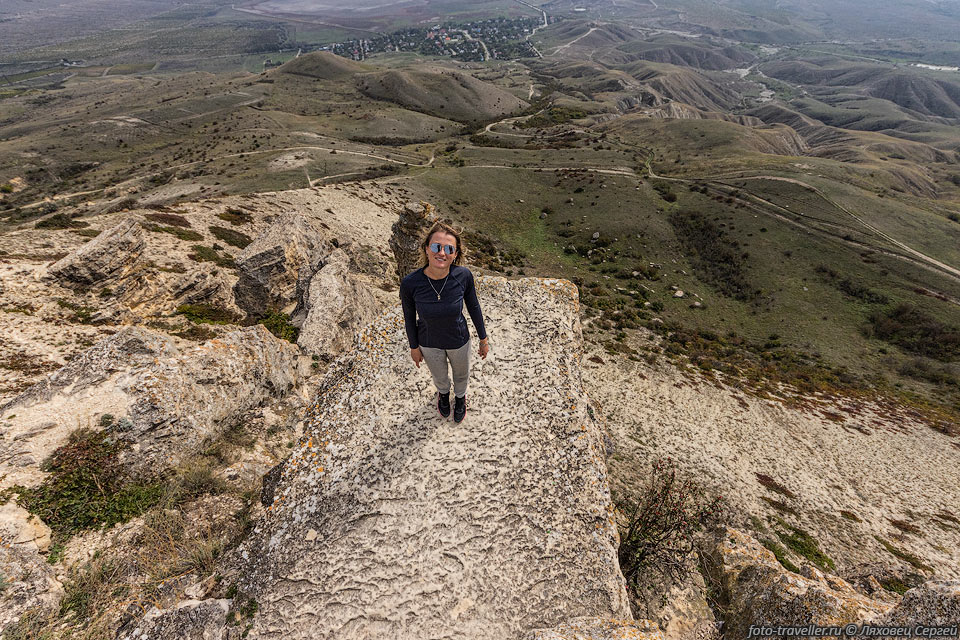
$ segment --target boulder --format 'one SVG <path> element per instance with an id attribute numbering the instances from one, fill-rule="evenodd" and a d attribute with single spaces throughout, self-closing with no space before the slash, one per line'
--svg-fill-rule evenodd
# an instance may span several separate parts
<path id="1" fill-rule="evenodd" d="M 54 570 L 36 550 L 19 545 L 11 545 L 6 541 L 0 541 L 0 638 L 25 615 L 44 617 L 52 614 L 57 610 L 64 595 L 63 585 L 56 579 Z"/>
<path id="2" fill-rule="evenodd" d="M 812 567 L 807 569 L 808 577 L 786 570 L 777 560 L 773 553 L 748 534 L 729 528 L 722 528 L 717 531 L 702 553 L 704 565 L 711 580 L 720 590 L 725 609 L 724 637 L 748 638 L 750 626 L 767 626 L 809 624 L 827 626 L 871 622 L 890 609 L 891 604 L 866 597 L 841 578 L 825 575 Z"/>
<path id="3" fill-rule="evenodd" d="M 420 246 L 423 236 L 438 218 L 432 206 L 427 203 L 410 203 L 405 204 L 392 228 L 393 232 L 389 242 L 395 256 L 398 284 L 406 275 L 422 266 L 422 252 Z"/>
<path id="4" fill-rule="evenodd" d="M 232 603 L 231 599 L 210 599 L 206 600 L 185 600 L 168 609 L 153 607 L 140 619 L 120 629 L 117 634 L 117 640 L 224 640 L 228 638 L 227 625 L 227 614 Z"/>
<path id="5" fill-rule="evenodd" d="M 381 303 L 362 280 L 350 272 L 350 259 L 342 249 L 335 249 L 320 268 L 309 280 L 297 309 L 293 314 L 292 323 L 300 325 L 300 332 L 297 342 L 307 353 L 320 356 L 324 361 L 332 360 L 351 347 L 359 330 L 374 319 L 382 310 Z"/>
<path id="6" fill-rule="evenodd" d="M 237 305 L 252 317 L 263 317 L 272 310 L 283 310 L 295 303 L 296 285 L 302 268 L 309 268 L 331 252 L 334 246 L 325 236 L 318 222 L 301 215 L 283 214 L 249 245 L 241 251 L 236 261 L 239 278 L 233 289 Z"/>
<path id="7" fill-rule="evenodd" d="M 139 222 L 133 219 L 128 219 L 123 222 L 102 232 L 95 238 L 75 250 L 49 267 L 47 273 L 58 280 L 61 284 L 87 286 L 103 283 L 111 279 L 121 277 L 137 268 L 146 245 L 145 233 Z"/>
<path id="8" fill-rule="evenodd" d="M 707 588 L 703 577 L 698 568 L 699 560 L 696 553 L 691 553 L 679 566 L 669 562 L 658 562 L 647 565 L 640 576 L 633 603 L 635 616 L 641 619 L 648 619 L 656 624 L 663 633 L 665 640 L 720 640 L 719 626 L 706 598 Z"/>
<path id="9" fill-rule="evenodd" d="M 0 545 L 9 545 L 44 553 L 48 551 L 51 541 L 51 529 L 35 515 L 31 514 L 11 500 L 4 504 L 0 505 Z"/>
<path id="10" fill-rule="evenodd" d="M 956 625 L 960 622 L 960 581 L 931 580 L 918 587 L 908 590 L 898 604 L 879 620 L 877 624 L 893 626 L 914 627 L 918 625 L 933 626 Z"/>
<path id="11" fill-rule="evenodd" d="M 79 427 L 108 426 L 132 445 L 125 455 L 129 468 L 151 475 L 194 453 L 205 438 L 215 438 L 239 419 L 248 409 L 291 390 L 303 377 L 298 347 L 276 338 L 259 324 L 226 334 L 201 345 L 183 344 L 166 335 L 131 326 L 97 343 L 61 369 L 0 408 L 4 414 L 16 417 L 1 424 L 0 477 L 8 473 L 7 483 L 33 484 L 41 478 L 37 465 Z"/>
<path id="12" fill-rule="evenodd" d="M 225 583 L 236 581 L 241 594 L 259 603 L 248 637 L 367 639 L 430 638 L 513 639 L 534 629 L 550 629 L 582 616 L 631 621 L 624 580 L 617 562 L 618 538 L 607 481 L 601 418 L 584 394 L 580 377 L 581 337 L 576 286 L 564 280 L 478 278 L 478 295 L 498 350 L 482 361 L 474 353 L 466 421 L 460 424 L 440 418 L 435 409 L 435 390 L 427 371 L 410 362 L 399 303 L 361 331 L 356 349 L 335 361 L 321 384 L 298 444 L 282 467 L 269 505 L 249 536 L 224 562 Z"/>
<path id="13" fill-rule="evenodd" d="M 233 313 L 239 318 L 242 314 L 234 302 L 232 287 L 225 269 L 206 262 L 193 264 L 185 273 L 179 274 L 159 272 L 153 269 L 143 269 L 133 272 L 112 286 L 111 304 L 94 314 L 93 320 L 124 320 L 133 316 L 141 318 L 174 314 L 182 305 L 203 304 Z"/>

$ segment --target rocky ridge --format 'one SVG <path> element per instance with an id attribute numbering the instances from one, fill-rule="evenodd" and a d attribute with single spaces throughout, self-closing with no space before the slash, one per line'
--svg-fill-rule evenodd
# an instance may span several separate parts
<path id="1" fill-rule="evenodd" d="M 876 563 L 876 546 L 857 552 L 866 534 L 906 543 L 886 528 L 885 516 L 917 499 L 933 514 L 950 515 L 953 485 L 933 473 L 950 473 L 937 461 L 898 470 L 904 486 L 885 494 L 875 478 L 851 477 L 829 464 L 815 470 L 827 482 L 855 487 L 835 500 L 802 471 L 816 453 L 805 439 L 832 424 L 831 447 L 844 460 L 874 431 L 885 436 L 867 443 L 880 459 L 892 450 L 950 461 L 950 446 L 919 447 L 935 433 L 918 425 L 899 425 L 862 406 L 842 426 L 752 398 L 739 398 L 732 413 L 723 387 L 682 378 L 669 367 L 648 366 L 583 345 L 575 286 L 564 280 L 478 278 L 479 295 L 496 345 L 486 361 L 474 357 L 468 420 L 459 426 L 436 416 L 430 375 L 408 361 L 391 262 L 380 248 L 401 205 L 372 190 L 346 188 L 301 191 L 182 206 L 178 213 L 211 244 L 205 227 L 232 215 L 251 238 L 251 251 L 209 247 L 236 264 L 251 256 L 248 273 L 300 326 L 299 348 L 257 327 L 206 325 L 213 334 L 191 343 L 173 335 L 175 288 L 137 285 L 179 278 L 189 250 L 173 233 L 152 231 L 146 211 L 91 218 L 106 230 L 87 246 L 67 231 L 58 232 L 72 251 L 51 260 L 40 232 L 22 229 L 1 239 L 25 258 L 0 260 L 3 307 L 23 309 L 3 316 L 10 330 L 0 349 L 43 356 L 65 366 L 13 398 L 0 414 L 0 488 L 44 479 L 38 464 L 74 426 L 96 426 L 108 411 L 139 456 L 126 461 L 137 474 L 172 465 L 232 424 L 246 423 L 260 440 L 277 418 L 250 421 L 286 402 L 292 416 L 285 428 L 303 431 L 291 454 L 263 480 L 265 510 L 234 495 L 205 495 L 166 517 L 193 535 L 216 528 L 216 540 L 239 542 L 223 559 L 165 582 L 152 607 L 124 612 L 110 627 L 122 638 L 397 637 L 713 639 L 723 623 L 729 638 L 753 624 L 800 620 L 946 624 L 960 618 L 960 582 L 929 580 L 900 597 L 879 585 L 888 570 L 909 578 L 903 560 Z M 703 466 L 686 469 L 717 490 L 735 482 L 733 528 L 702 539 L 698 551 L 706 578 L 664 588 L 667 605 L 630 603 L 616 560 L 617 526 L 607 481 L 618 491 L 637 482 L 636 471 L 665 449 Z M 55 567 L 46 564 L 49 529 L 9 501 L 0 507 L 1 566 L 0 631 L 22 618 L 57 611 L 71 572 L 99 552 L 112 559 L 149 554 L 150 517 L 75 537 Z M 814 532 L 847 581 L 790 554 L 800 572 L 789 571 L 757 539 L 773 535 L 751 524 L 750 514 L 783 518 L 787 507 L 799 514 L 794 522 Z M 771 484 L 754 486 L 756 458 L 768 455 L 768 442 L 797 442 L 796 450 L 778 449 L 773 476 L 803 480 L 790 500 L 760 499 Z M 197 265 L 223 286 L 197 300 L 235 310 L 242 268 L 202 263 Z M 916 543 L 937 576 L 952 576 L 949 527 Z M 829 517 L 825 506 L 850 508 L 855 498 L 860 527 Z M 275 447 L 247 468 L 257 484 Z M 40 326 L 75 349 L 53 348 Z M 112 324 L 120 319 L 157 324 L 153 329 Z M 242 511 L 254 522 L 249 532 L 236 522 Z M 290 217 L 292 203 L 303 204 L 304 218 Z M 120 290 L 153 302 L 138 307 Z M 87 310 L 99 298 L 109 313 Z M 698 448 L 717 455 L 704 461 Z"/>

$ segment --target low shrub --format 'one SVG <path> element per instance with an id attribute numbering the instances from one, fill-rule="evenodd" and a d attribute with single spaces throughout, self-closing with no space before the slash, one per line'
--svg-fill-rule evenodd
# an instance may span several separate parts
<path id="1" fill-rule="evenodd" d="M 59 538 L 67 537 L 77 532 L 123 522 L 143 513 L 159 501 L 164 491 L 162 483 L 143 483 L 128 477 L 119 460 L 119 455 L 127 445 L 104 431 L 80 429 L 69 436 L 68 442 L 54 451 L 41 465 L 41 469 L 51 474 L 44 482 L 33 488 L 17 487 L 18 503 L 45 522 Z"/>
<path id="2" fill-rule="evenodd" d="M 230 324 L 235 323 L 238 319 L 233 313 L 225 309 L 203 304 L 184 304 L 177 308 L 176 313 L 183 315 L 189 320 L 197 324 Z"/>
<path id="3" fill-rule="evenodd" d="M 243 233 L 227 228 L 216 226 L 210 226 L 209 229 L 212 235 L 230 245 L 243 249 L 252 242 L 252 238 Z"/>
<path id="4" fill-rule="evenodd" d="M 69 215 L 65 213 L 58 213 L 36 223 L 34 228 L 41 229 L 76 229 L 88 227 L 88 223 L 74 219 Z"/>
<path id="5" fill-rule="evenodd" d="M 693 534 L 704 525 L 719 518 L 724 507 L 721 496 L 708 497 L 705 490 L 693 480 L 678 478 L 676 463 L 671 458 L 657 460 L 654 464 L 649 481 L 641 496 L 623 501 L 617 506 L 626 517 L 626 526 L 622 528 L 618 557 L 621 569 L 629 584 L 636 588 L 641 570 L 651 562 L 657 560 L 676 570 L 682 570 L 683 561 L 693 548 Z"/>
<path id="6" fill-rule="evenodd" d="M 199 241 L 204 239 L 203 235 L 193 230 L 170 226 L 163 226 L 151 223 L 143 223 L 143 228 L 149 231 L 154 232 L 167 233 L 173 235 L 183 241 Z"/>
<path id="7" fill-rule="evenodd" d="M 252 222 L 253 218 L 251 214 L 238 208 L 230 208 L 225 211 L 217 214 L 218 218 L 227 222 L 234 226 L 238 226 Z"/>
<path id="8" fill-rule="evenodd" d="M 278 338 L 294 343 L 296 342 L 299 335 L 299 329 L 291 324 L 289 316 L 281 312 L 274 311 L 259 322 L 268 330 Z"/>
<path id="9" fill-rule="evenodd" d="M 171 226 L 185 228 L 190 228 L 191 226 L 190 222 L 182 216 L 176 214 L 166 213 L 150 213 L 145 214 L 145 218 L 158 223 Z"/>
<path id="10" fill-rule="evenodd" d="M 960 328 L 944 324 L 915 307 L 904 303 L 882 312 L 877 312 L 871 315 L 867 333 L 887 342 L 894 344 L 909 352 L 943 361 L 948 361 L 960 356 Z"/>
<path id="11" fill-rule="evenodd" d="M 206 261 L 211 262 L 226 268 L 235 268 L 236 264 L 232 256 L 219 254 L 216 249 L 202 245 L 192 245 L 193 253 L 189 254 L 189 258 L 197 262 L 202 262 Z"/>

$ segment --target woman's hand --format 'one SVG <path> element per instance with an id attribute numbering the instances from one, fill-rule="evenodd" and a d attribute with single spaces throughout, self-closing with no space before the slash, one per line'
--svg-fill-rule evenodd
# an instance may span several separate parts
<path id="1" fill-rule="evenodd" d="M 488 341 L 484 340 L 480 341 L 479 350 L 479 354 L 483 360 L 485 359 L 489 351 L 489 346 Z"/>
<path id="2" fill-rule="evenodd" d="M 423 359 L 423 355 L 419 347 L 411 349 L 411 357 L 419 369 L 420 364 Z"/>

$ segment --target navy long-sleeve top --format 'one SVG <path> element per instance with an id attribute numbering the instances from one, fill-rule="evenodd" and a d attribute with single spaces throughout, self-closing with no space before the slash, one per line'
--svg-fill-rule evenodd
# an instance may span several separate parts
<path id="1" fill-rule="evenodd" d="M 463 313 L 464 303 L 481 340 L 486 337 L 483 318 L 475 288 L 473 274 L 465 266 L 451 265 L 447 279 L 433 280 L 424 273 L 424 268 L 420 268 L 404 277 L 400 286 L 400 296 L 403 310 L 406 332 L 411 350 L 420 346 L 445 349 L 455 349 L 463 346 L 469 340 L 469 331 Z M 440 291 L 440 300 L 436 298 Z"/>

